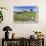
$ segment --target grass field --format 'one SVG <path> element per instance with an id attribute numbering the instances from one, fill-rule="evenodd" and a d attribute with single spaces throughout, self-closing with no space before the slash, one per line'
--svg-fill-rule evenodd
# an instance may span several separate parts
<path id="1" fill-rule="evenodd" d="M 14 12 L 14 20 L 17 21 L 36 21 L 36 12 L 23 12 L 19 14 L 19 13 Z"/>

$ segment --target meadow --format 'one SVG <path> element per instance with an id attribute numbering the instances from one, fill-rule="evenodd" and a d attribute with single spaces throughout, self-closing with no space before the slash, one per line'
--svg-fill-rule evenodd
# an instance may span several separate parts
<path id="1" fill-rule="evenodd" d="M 22 12 L 20 13 L 14 12 L 14 20 L 17 21 L 36 21 L 36 12 Z"/>

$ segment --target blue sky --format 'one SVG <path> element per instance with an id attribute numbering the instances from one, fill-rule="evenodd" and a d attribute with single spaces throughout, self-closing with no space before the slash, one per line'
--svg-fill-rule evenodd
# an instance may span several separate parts
<path id="1" fill-rule="evenodd" d="M 33 12 L 36 12 L 37 11 L 37 7 L 35 6 L 15 6 L 14 9 L 14 11 L 19 12 L 27 11 L 30 12 L 31 10 L 29 9 L 33 9 Z"/>

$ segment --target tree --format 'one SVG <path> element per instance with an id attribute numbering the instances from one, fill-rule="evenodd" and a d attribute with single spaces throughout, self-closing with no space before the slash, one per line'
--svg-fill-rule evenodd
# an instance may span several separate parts
<path id="1" fill-rule="evenodd" d="M 31 12 L 33 12 L 33 9 L 30 9 Z"/>

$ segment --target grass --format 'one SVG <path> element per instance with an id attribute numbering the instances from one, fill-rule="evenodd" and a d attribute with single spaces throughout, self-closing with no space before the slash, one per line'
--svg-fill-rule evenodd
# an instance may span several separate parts
<path id="1" fill-rule="evenodd" d="M 18 15 L 15 11 L 14 14 L 14 20 L 17 21 L 37 21 L 35 20 L 36 18 L 36 12 L 23 12 L 19 14 Z"/>

